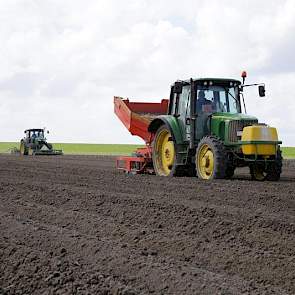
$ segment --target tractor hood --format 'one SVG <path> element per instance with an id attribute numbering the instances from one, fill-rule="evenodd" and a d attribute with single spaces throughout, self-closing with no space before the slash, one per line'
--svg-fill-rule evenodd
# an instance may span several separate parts
<path id="1" fill-rule="evenodd" d="M 212 115 L 212 119 L 218 121 L 227 121 L 231 120 L 248 121 L 253 121 L 258 120 L 256 117 L 240 113 L 232 114 L 234 113 L 223 113 L 219 112 L 221 113 L 213 113 Z"/>
<path id="2" fill-rule="evenodd" d="M 213 113 L 211 119 L 211 130 L 214 135 L 223 140 L 225 144 L 237 144 L 239 139 L 239 135 L 242 131 L 244 127 L 253 125 L 258 123 L 258 119 L 256 117 L 244 114 L 238 113 L 235 114 L 231 113 Z"/>

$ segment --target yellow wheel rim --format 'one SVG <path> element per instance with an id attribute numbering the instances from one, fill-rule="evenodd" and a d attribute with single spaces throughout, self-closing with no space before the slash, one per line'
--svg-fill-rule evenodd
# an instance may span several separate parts
<path id="1" fill-rule="evenodd" d="M 170 173 L 173 167 L 175 158 L 175 150 L 173 140 L 171 135 L 169 131 L 165 129 L 164 129 L 158 134 L 157 139 L 155 144 L 156 158 L 156 163 L 157 167 L 156 168 L 159 175 L 161 175 L 168 176 Z"/>
<path id="2" fill-rule="evenodd" d="M 202 179 L 210 179 L 213 174 L 214 170 L 214 155 L 212 150 L 208 144 L 203 144 L 199 150 L 197 157 L 197 164 L 196 162 L 199 172 L 199 173 Z"/>

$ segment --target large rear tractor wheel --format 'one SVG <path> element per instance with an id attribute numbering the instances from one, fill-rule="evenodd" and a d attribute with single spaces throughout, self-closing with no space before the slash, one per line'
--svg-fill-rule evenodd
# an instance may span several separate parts
<path id="1" fill-rule="evenodd" d="M 222 142 L 216 138 L 212 136 L 205 136 L 199 143 L 196 153 L 196 170 L 198 178 L 208 180 L 224 178 L 226 177 L 227 161 L 227 157 L 226 152 L 224 146 Z"/>
<path id="2" fill-rule="evenodd" d="M 24 142 L 25 141 L 21 141 L 20 146 L 20 154 L 24 156 L 24 155 L 28 155 L 28 150 Z"/>
<path id="3" fill-rule="evenodd" d="M 157 131 L 153 143 L 153 154 L 152 156 L 154 169 L 156 174 L 160 176 L 174 176 L 175 174 L 176 154 L 175 147 L 172 135 L 169 129 L 166 125 L 162 125 Z"/>

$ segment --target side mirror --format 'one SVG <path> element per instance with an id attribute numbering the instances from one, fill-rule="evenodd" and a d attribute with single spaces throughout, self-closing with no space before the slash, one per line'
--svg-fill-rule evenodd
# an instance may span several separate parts
<path id="1" fill-rule="evenodd" d="M 259 85 L 258 88 L 260 98 L 261 97 L 265 97 L 265 85 Z"/>
<path id="2" fill-rule="evenodd" d="M 49 130 L 47 130 L 47 134 L 49 134 Z"/>
<path id="3" fill-rule="evenodd" d="M 182 92 L 182 86 L 183 88 L 182 82 L 175 82 L 174 87 L 174 93 L 179 94 L 183 93 Z"/>

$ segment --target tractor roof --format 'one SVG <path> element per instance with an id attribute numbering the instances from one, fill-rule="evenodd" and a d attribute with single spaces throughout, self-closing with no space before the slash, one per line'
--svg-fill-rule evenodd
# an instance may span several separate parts
<path id="1" fill-rule="evenodd" d="M 233 82 L 241 84 L 241 82 L 239 80 L 230 78 L 197 78 L 199 79 L 194 79 L 194 81 L 207 81 L 209 80 L 219 82 Z"/>
<path id="2" fill-rule="evenodd" d="M 41 128 L 35 128 L 31 129 L 26 129 L 25 132 L 30 131 L 37 132 L 44 131 L 44 129 L 43 128 L 39 129 Z"/>
<path id="3" fill-rule="evenodd" d="M 196 81 L 204 82 L 202 81 L 211 81 L 216 83 L 217 82 L 219 84 L 231 82 L 237 83 L 239 85 L 242 83 L 238 80 L 230 78 L 197 78 L 192 80 L 195 82 Z M 190 79 L 186 80 L 180 80 L 180 81 L 185 83 L 186 84 L 190 84 Z"/>

